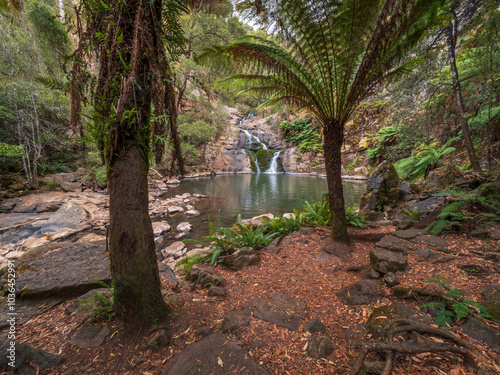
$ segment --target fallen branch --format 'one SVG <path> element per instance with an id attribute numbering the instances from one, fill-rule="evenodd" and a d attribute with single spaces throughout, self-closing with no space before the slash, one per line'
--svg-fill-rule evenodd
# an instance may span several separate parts
<path id="1" fill-rule="evenodd" d="M 361 348 L 355 363 L 351 371 L 350 375 L 357 375 L 361 370 L 367 355 L 371 352 L 386 352 L 386 362 L 381 375 L 389 375 L 392 371 L 394 355 L 396 352 L 401 353 L 410 353 L 412 354 L 430 352 L 449 352 L 458 354 L 462 356 L 466 365 L 472 367 L 476 367 L 475 359 L 469 350 L 475 350 L 472 346 L 451 333 L 439 328 L 429 326 L 418 322 L 405 319 L 395 319 L 387 324 L 383 333 L 388 342 L 379 342 L 367 343 Z M 424 344 L 401 342 L 394 342 L 394 336 L 404 332 L 415 332 L 423 334 L 429 334 L 440 337 L 449 341 L 457 346 L 446 343 Z M 391 328 L 395 323 L 401 323 L 406 325 Z"/>

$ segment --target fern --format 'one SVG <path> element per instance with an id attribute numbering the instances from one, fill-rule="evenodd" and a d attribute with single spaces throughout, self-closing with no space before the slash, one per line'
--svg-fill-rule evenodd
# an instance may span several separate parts
<path id="1" fill-rule="evenodd" d="M 444 298 L 441 302 L 431 301 L 423 304 L 418 308 L 426 308 L 436 310 L 435 324 L 439 326 L 450 326 L 455 318 L 457 322 L 471 314 L 471 307 L 478 311 L 478 315 L 484 317 L 489 317 L 489 314 L 484 306 L 474 301 L 462 298 L 463 291 L 456 287 L 451 287 L 448 283 L 447 279 L 439 275 L 436 279 L 426 279 L 424 282 L 436 284 L 444 289 Z"/>

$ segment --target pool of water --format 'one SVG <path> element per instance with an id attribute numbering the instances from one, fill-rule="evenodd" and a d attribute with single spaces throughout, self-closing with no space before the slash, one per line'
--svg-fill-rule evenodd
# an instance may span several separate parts
<path id="1" fill-rule="evenodd" d="M 176 215 L 168 220 L 171 225 L 183 221 L 188 221 L 194 226 L 190 238 L 199 239 L 203 236 L 208 234 L 208 220 L 216 222 L 220 213 L 221 226 L 230 226 L 236 221 L 239 213 L 245 219 L 268 213 L 281 214 L 303 208 L 305 201 L 312 202 L 320 201 L 327 190 L 326 179 L 318 177 L 281 174 L 260 174 L 229 175 L 217 176 L 209 178 L 185 180 L 177 187 L 170 190 L 165 194 L 165 198 L 186 193 L 192 194 L 197 193 L 207 195 L 211 198 L 199 200 L 196 204 L 196 209 L 200 211 L 202 215 L 195 218 L 188 218 L 181 214 Z M 359 205 L 360 196 L 365 192 L 366 182 L 350 181 L 344 181 L 344 195 L 347 206 Z"/>

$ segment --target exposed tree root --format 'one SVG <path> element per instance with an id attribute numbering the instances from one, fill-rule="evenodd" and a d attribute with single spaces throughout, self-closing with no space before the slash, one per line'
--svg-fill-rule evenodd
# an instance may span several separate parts
<path id="1" fill-rule="evenodd" d="M 429 326 L 416 321 L 401 319 L 394 319 L 385 326 L 383 336 L 386 342 L 379 342 L 367 343 L 361 348 L 355 363 L 351 371 L 351 375 L 357 375 L 362 368 L 367 355 L 371 352 L 386 352 L 386 360 L 384 369 L 380 375 L 388 375 L 392 373 L 393 361 L 395 352 L 404 353 L 445 352 L 449 352 L 459 354 L 463 357 L 466 365 L 472 367 L 476 367 L 475 359 L 469 350 L 475 350 L 472 346 L 457 337 L 451 333 L 439 328 Z M 445 343 L 425 344 L 401 342 L 394 342 L 394 336 L 404 332 L 413 332 L 438 336 L 451 342 L 453 344 Z M 393 327 L 396 323 L 403 324 L 403 326 Z"/>

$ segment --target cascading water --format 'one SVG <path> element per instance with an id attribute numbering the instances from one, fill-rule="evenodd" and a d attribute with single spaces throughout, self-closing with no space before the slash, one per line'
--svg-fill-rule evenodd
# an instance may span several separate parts
<path id="1" fill-rule="evenodd" d="M 282 151 L 279 151 L 275 152 L 270 164 L 269 169 L 264 173 L 271 174 L 275 174 L 279 173 L 278 168 L 278 159 L 281 152 Z"/>
<path id="2" fill-rule="evenodd" d="M 261 173 L 261 168 L 259 164 L 259 159 L 256 153 L 261 150 L 268 151 L 267 145 L 257 136 L 248 130 L 241 127 L 245 119 L 241 119 L 239 123 L 240 130 L 245 134 L 245 140 L 244 149 L 242 149 L 242 152 L 248 155 L 251 159 L 255 167 L 255 173 Z M 281 151 L 275 152 L 271 161 L 268 169 L 263 173 L 272 174 L 280 173 L 278 170 L 278 159 Z"/>

